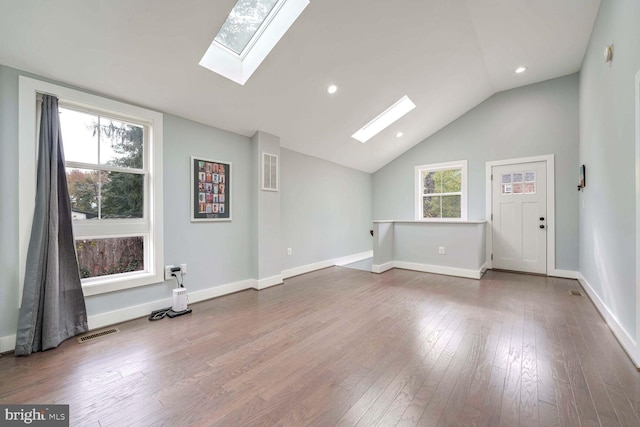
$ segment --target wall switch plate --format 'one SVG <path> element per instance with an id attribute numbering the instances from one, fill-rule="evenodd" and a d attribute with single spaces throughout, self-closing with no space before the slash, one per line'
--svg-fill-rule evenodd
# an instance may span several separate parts
<path id="1" fill-rule="evenodd" d="M 292 248 L 287 248 L 287 255 L 290 255 L 288 256 L 292 255 Z"/>
<path id="2" fill-rule="evenodd" d="M 440 246 L 439 249 L 439 254 L 445 254 L 445 248 L 442 246 Z"/>
<path id="3" fill-rule="evenodd" d="M 181 264 L 180 263 L 181 273 L 182 275 L 187 274 L 187 264 L 185 263 Z"/>

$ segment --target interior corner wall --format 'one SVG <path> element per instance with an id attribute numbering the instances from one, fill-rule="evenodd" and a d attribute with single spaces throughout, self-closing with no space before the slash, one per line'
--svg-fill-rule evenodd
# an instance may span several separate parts
<path id="1" fill-rule="evenodd" d="M 369 231 L 372 227 L 372 183 L 370 174 L 352 169 L 282 148 L 281 153 L 282 250 L 283 270 L 295 268 L 372 250 L 372 238 Z M 292 254 L 287 256 L 287 248 L 292 248 Z"/>
<path id="2" fill-rule="evenodd" d="M 640 2 L 631 0 L 602 0 L 580 75 L 580 134 L 579 163 L 586 165 L 586 187 L 581 193 L 579 231 L 580 240 L 579 269 L 585 280 L 620 325 L 632 338 L 636 337 L 636 240 L 635 184 L 636 180 L 635 147 L 635 75 L 640 69 Z M 613 44 L 613 61 L 604 63 L 602 52 L 609 44 Z"/>
<path id="3" fill-rule="evenodd" d="M 268 191 L 262 190 L 262 154 L 267 153 L 280 157 L 280 138 L 259 130 L 252 138 L 253 167 L 254 177 L 252 184 L 256 190 L 254 190 L 256 211 L 255 241 L 257 250 L 256 279 L 262 280 L 279 277 L 282 271 L 281 255 L 280 251 L 281 233 L 281 191 Z M 275 281 L 281 281 L 281 277 Z"/>
<path id="4" fill-rule="evenodd" d="M 415 186 L 414 166 L 460 160 L 468 160 L 468 216 L 470 220 L 485 220 L 485 180 L 486 162 L 489 161 L 555 154 L 555 177 L 556 269 L 578 271 L 578 195 L 576 189 L 578 173 L 578 104 L 579 78 L 578 73 L 497 93 L 438 132 L 425 140 L 373 174 L 373 217 L 377 220 L 415 220 Z"/>

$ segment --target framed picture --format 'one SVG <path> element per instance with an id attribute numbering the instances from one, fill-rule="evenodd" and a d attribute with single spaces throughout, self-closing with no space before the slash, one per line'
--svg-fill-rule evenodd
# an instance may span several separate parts
<path id="1" fill-rule="evenodd" d="M 232 163 L 202 158 L 191 156 L 191 222 L 216 221 L 231 221 L 231 186 L 232 182 L 231 171 Z"/>

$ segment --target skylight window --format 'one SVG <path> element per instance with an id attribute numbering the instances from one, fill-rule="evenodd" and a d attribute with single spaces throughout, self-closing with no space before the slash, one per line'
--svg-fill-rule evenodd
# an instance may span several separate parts
<path id="1" fill-rule="evenodd" d="M 353 138 L 363 143 L 364 143 L 373 137 L 412 110 L 416 107 L 409 97 L 405 95 L 399 100 L 386 110 L 380 114 L 352 135 Z"/>
<path id="2" fill-rule="evenodd" d="M 292 25 L 309 3 L 309 0 L 238 0 L 222 27 L 217 34 L 199 64 L 243 86 L 279 41 Z"/>
<path id="3" fill-rule="evenodd" d="M 238 0 L 222 27 L 214 39 L 217 42 L 239 55 L 240 55 L 263 24 L 277 3 L 283 3 L 276 0 Z"/>

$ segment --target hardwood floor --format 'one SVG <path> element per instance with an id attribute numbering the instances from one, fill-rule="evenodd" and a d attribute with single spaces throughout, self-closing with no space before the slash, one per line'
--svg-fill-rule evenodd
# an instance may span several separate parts
<path id="1" fill-rule="evenodd" d="M 470 426 L 474 425 L 521 426 L 640 425 L 640 376 L 588 298 L 569 295 L 569 289 L 580 289 L 577 281 L 490 271 L 479 281 L 395 269 L 380 275 L 335 267 L 286 280 L 284 285 L 257 292 L 250 290 L 193 305 L 193 315 L 153 322 L 142 318 L 119 325 L 121 332 L 81 345 L 70 339 L 57 349 L 22 358 L 7 355 L 0 357 L 0 403 L 70 403 L 71 425 L 91 426 L 162 425 L 395 426 Z"/>

